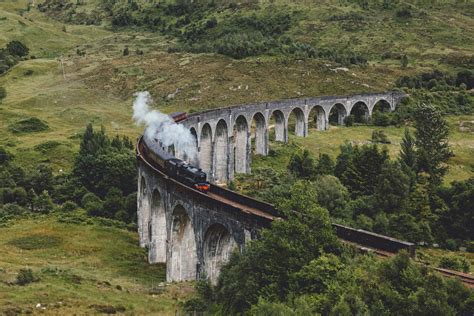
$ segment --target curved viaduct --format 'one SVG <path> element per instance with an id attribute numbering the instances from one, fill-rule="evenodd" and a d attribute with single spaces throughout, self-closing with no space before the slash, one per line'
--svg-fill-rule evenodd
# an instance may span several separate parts
<path id="1" fill-rule="evenodd" d="M 288 142 L 289 133 L 294 131 L 295 136 L 307 137 L 310 124 L 320 131 L 328 129 L 330 120 L 337 124 L 342 125 L 346 116 L 353 114 L 369 119 L 376 108 L 382 111 L 393 111 L 405 94 L 398 92 L 376 94 L 361 94 L 357 95 L 296 99 L 235 106 L 191 114 L 183 124 L 190 129 L 195 138 L 199 154 L 199 165 L 208 175 L 210 181 L 224 183 L 233 178 L 235 173 L 250 173 L 252 151 L 256 154 L 267 155 L 270 136 L 271 131 L 273 141 Z M 187 159 L 176 151 L 175 155 L 180 158 Z"/>
<path id="2" fill-rule="evenodd" d="M 153 165 L 147 157 L 145 143 L 151 150 L 158 145 L 141 138 L 137 145 L 138 171 L 138 221 L 140 245 L 148 248 L 148 259 L 150 263 L 167 263 L 167 281 L 179 281 L 192 280 L 205 276 L 215 283 L 221 267 L 228 259 L 234 248 L 243 249 L 246 242 L 257 237 L 260 229 L 269 226 L 272 221 L 276 219 L 276 211 L 272 205 L 238 194 L 213 184 L 208 194 L 204 194 L 169 177 Z M 289 128 L 293 122 L 296 136 L 307 136 L 309 124 L 314 123 L 318 130 L 327 130 L 331 114 L 341 125 L 345 116 L 351 113 L 357 108 L 360 114 L 370 119 L 375 107 L 380 106 L 381 110 L 393 111 L 404 95 L 400 93 L 391 93 L 357 95 L 341 97 L 326 97 L 290 100 L 235 106 L 192 114 L 182 123 L 195 135 L 201 168 L 208 173 L 209 180 L 214 183 L 225 182 L 233 178 L 235 173 L 250 173 L 250 160 L 253 147 L 256 154 L 267 155 L 270 130 L 274 129 L 274 141 L 288 142 Z M 176 156 L 186 160 L 179 152 L 175 152 Z"/>

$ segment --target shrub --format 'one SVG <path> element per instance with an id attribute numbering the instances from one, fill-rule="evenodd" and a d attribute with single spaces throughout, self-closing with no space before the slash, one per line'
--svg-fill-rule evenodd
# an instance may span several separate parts
<path id="1" fill-rule="evenodd" d="M 39 281 L 39 279 L 35 277 L 31 269 L 20 269 L 18 274 L 17 275 L 16 280 L 16 284 L 19 285 L 23 286 L 33 282 L 35 282 Z"/>
<path id="2" fill-rule="evenodd" d="M 6 99 L 7 94 L 6 89 L 4 87 L 0 87 L 0 104 L 5 97 Z"/>
<path id="3" fill-rule="evenodd" d="M 391 123 L 391 119 L 389 114 L 388 113 L 384 113 L 377 111 L 373 113 L 372 118 L 372 124 L 376 126 L 389 126 Z"/>
<path id="4" fill-rule="evenodd" d="M 345 126 L 349 127 L 354 125 L 355 119 L 354 115 L 349 115 L 344 118 L 344 122 Z"/>
<path id="5" fill-rule="evenodd" d="M 12 155 L 5 149 L 2 147 L 0 147 L 0 165 L 5 164 L 12 159 Z"/>
<path id="6" fill-rule="evenodd" d="M 44 131 L 48 129 L 49 127 L 47 123 L 35 117 L 30 117 L 32 118 L 28 118 L 20 120 L 9 125 L 9 130 L 14 133 L 18 133 L 39 132 Z"/>
<path id="7" fill-rule="evenodd" d="M 406 7 L 400 9 L 396 12 L 396 16 L 400 18 L 411 18 L 412 16 L 412 14 L 410 8 Z"/>
<path id="8" fill-rule="evenodd" d="M 459 256 L 451 255 L 448 255 L 441 257 L 438 267 L 442 268 L 451 269 L 464 272 L 467 273 L 470 269 L 470 265 L 466 258 Z"/>
<path id="9" fill-rule="evenodd" d="M 28 55 L 29 51 L 28 47 L 19 41 L 14 40 L 14 41 L 9 42 L 6 47 L 8 52 L 12 55 L 15 56 L 22 57 Z"/>
<path id="10" fill-rule="evenodd" d="M 373 143 L 391 144 L 389 143 L 391 143 L 387 136 L 386 135 L 382 130 L 374 130 L 372 133 L 371 139 Z"/>
<path id="11" fill-rule="evenodd" d="M 61 206 L 61 210 L 65 212 L 71 212 L 77 209 L 78 207 L 79 206 L 75 203 L 71 201 L 67 201 Z"/>

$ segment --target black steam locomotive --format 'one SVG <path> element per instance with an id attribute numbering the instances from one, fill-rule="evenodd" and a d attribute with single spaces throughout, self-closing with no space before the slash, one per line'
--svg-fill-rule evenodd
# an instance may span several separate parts
<path id="1" fill-rule="evenodd" d="M 156 141 L 149 146 L 146 142 L 150 143 L 150 141 L 144 138 L 139 141 L 140 149 L 147 160 L 171 177 L 186 185 L 187 185 L 205 193 L 210 190 L 210 185 L 207 179 L 207 174 L 200 169 L 191 165 L 184 161 L 176 158 L 161 148 Z M 153 150 L 149 149 L 153 146 Z"/>

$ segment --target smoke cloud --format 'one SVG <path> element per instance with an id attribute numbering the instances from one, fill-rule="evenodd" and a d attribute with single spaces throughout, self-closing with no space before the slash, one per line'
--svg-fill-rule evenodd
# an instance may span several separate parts
<path id="1" fill-rule="evenodd" d="M 197 152 L 195 139 L 189 130 L 182 125 L 176 124 L 171 117 L 157 110 L 150 110 L 149 105 L 152 101 L 150 93 L 146 91 L 134 93 L 135 98 L 133 105 L 133 118 L 137 125 L 145 125 L 145 130 L 144 135 L 147 139 L 152 140 L 157 139 L 165 148 L 174 144 L 175 152 L 179 152 L 182 157 L 185 156 L 188 161 L 192 163 L 197 163 Z"/>

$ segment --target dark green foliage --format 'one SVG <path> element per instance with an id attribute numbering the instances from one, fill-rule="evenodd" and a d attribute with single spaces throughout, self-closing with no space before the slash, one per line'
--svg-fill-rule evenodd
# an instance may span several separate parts
<path id="1" fill-rule="evenodd" d="M 5 148 L 1 147 L 0 148 L 0 166 L 8 163 L 13 157 Z M 1 183 L 0 182 L 0 187 L 2 187 Z"/>
<path id="2" fill-rule="evenodd" d="M 439 185 L 448 168 L 446 163 L 453 154 L 449 146 L 448 140 L 449 128 L 442 114 L 432 106 L 426 105 L 420 105 L 415 109 L 414 116 L 415 125 L 416 129 L 415 134 L 416 158 L 417 172 L 426 172 L 430 177 L 429 181 L 433 185 Z"/>
<path id="3" fill-rule="evenodd" d="M 334 172 L 335 164 L 331 157 L 327 154 L 320 154 L 319 157 L 318 161 L 315 168 L 315 171 L 317 175 L 326 175 L 333 174 Z"/>
<path id="4" fill-rule="evenodd" d="M 37 194 L 40 194 L 51 189 L 53 185 L 53 178 L 52 169 L 50 165 L 46 164 L 39 164 L 34 171 L 30 174 L 30 182 L 31 186 Z"/>
<path id="5" fill-rule="evenodd" d="M 401 143 L 400 160 L 407 166 L 412 170 L 415 171 L 416 169 L 416 160 L 415 141 L 410 132 L 408 129 L 405 129 L 404 136 Z"/>
<path id="6" fill-rule="evenodd" d="M 410 185 L 410 179 L 403 171 L 399 163 L 386 160 L 382 167 L 381 172 L 376 179 L 376 185 L 374 193 L 377 201 L 377 205 L 382 212 L 391 213 L 402 211 L 404 210 L 407 204 L 408 200 Z"/>
<path id="7" fill-rule="evenodd" d="M 371 123 L 376 126 L 388 126 L 391 124 L 392 124 L 391 114 L 389 113 L 384 113 L 380 111 L 374 111 L 374 112 L 371 118 Z"/>
<path id="8" fill-rule="evenodd" d="M 401 59 L 401 66 L 402 68 L 406 68 L 408 65 L 408 58 L 406 54 L 404 54 Z"/>
<path id="9" fill-rule="evenodd" d="M 67 201 L 61 206 L 61 210 L 64 212 L 70 212 L 75 211 L 78 207 L 79 206 L 75 203 L 71 201 Z"/>
<path id="10" fill-rule="evenodd" d="M 466 92 L 466 88 L 473 84 L 472 79 L 472 72 L 469 70 L 461 71 L 455 76 L 435 70 L 433 72 L 412 76 L 406 76 L 397 80 L 397 86 L 406 88 L 405 90 L 410 96 L 403 101 L 407 106 L 401 112 L 399 108 L 396 112 L 404 119 L 411 117 L 411 109 L 413 109 L 420 103 L 426 103 L 434 106 L 444 114 L 457 114 L 472 113 L 474 110 L 474 100 L 473 96 Z"/>
<path id="11" fill-rule="evenodd" d="M 55 141 L 46 141 L 44 142 L 39 144 L 34 147 L 35 150 L 44 153 L 46 153 L 51 150 L 61 145 L 61 142 Z"/>
<path id="12" fill-rule="evenodd" d="M 446 212 L 440 215 L 439 221 L 443 226 L 446 234 L 455 238 L 467 240 L 474 240 L 474 226 L 465 224 L 474 222 L 474 177 L 472 177 L 465 181 L 454 181 L 449 188 L 441 188 L 438 190 L 438 194 L 446 204 L 450 212 Z"/>
<path id="13" fill-rule="evenodd" d="M 333 176 L 329 175 L 323 175 L 325 176 L 318 177 L 315 182 L 315 188 L 317 195 L 317 200 L 319 205 L 325 208 L 329 211 L 330 215 L 337 218 L 348 218 L 352 217 L 352 214 L 348 214 L 345 212 L 345 208 L 350 199 L 349 191 L 340 183 L 339 179 Z"/>
<path id="14" fill-rule="evenodd" d="M 355 116 L 353 115 L 349 115 L 344 118 L 344 125 L 348 127 L 353 126 L 355 121 Z"/>
<path id="15" fill-rule="evenodd" d="M 43 131 L 48 130 L 49 127 L 47 123 L 35 117 L 30 117 L 32 118 L 23 119 L 13 123 L 8 126 L 8 129 L 13 133 L 26 133 L 39 132 Z"/>
<path id="16" fill-rule="evenodd" d="M 452 255 L 446 255 L 442 257 L 441 258 L 438 267 L 443 268 L 455 270 L 463 272 L 468 273 L 470 269 L 470 265 L 466 258 L 458 256 Z"/>
<path id="17" fill-rule="evenodd" d="M 257 303 L 259 297 L 279 299 L 285 299 L 290 292 L 290 288 L 296 279 L 295 274 L 314 259 L 318 258 L 324 251 L 337 252 L 339 248 L 338 241 L 332 230 L 327 212 L 323 209 L 316 206 L 315 201 L 307 197 L 316 195 L 307 183 L 301 182 L 294 185 L 291 192 L 291 199 L 279 208 L 289 217 L 284 221 L 277 221 L 272 224 L 272 230 L 262 231 L 262 238 L 248 245 L 243 254 L 235 253 L 231 258 L 229 264 L 222 269 L 220 278 L 216 291 L 216 300 L 224 305 L 226 309 L 232 312 L 241 312 L 248 309 L 251 305 Z"/>
<path id="18" fill-rule="evenodd" d="M 383 131 L 384 130 L 373 130 L 371 138 L 371 140 L 373 143 L 390 144 L 391 142 Z"/>
<path id="19" fill-rule="evenodd" d="M 103 129 L 99 132 L 95 132 L 90 124 L 89 124 L 84 134 L 80 147 L 80 152 L 76 159 L 73 172 L 74 176 L 90 191 L 95 193 L 104 198 L 110 188 L 113 187 L 120 189 L 123 193 L 127 195 L 136 190 L 136 168 L 134 154 L 130 148 L 130 141 L 125 139 L 117 141 L 115 139 L 113 147 L 110 140 L 106 135 Z"/>
<path id="20" fill-rule="evenodd" d="M 33 210 L 37 212 L 46 214 L 52 211 L 54 207 L 52 200 L 47 191 L 43 191 L 43 192 L 36 196 L 33 201 Z"/>
<path id="21" fill-rule="evenodd" d="M 473 89 L 474 87 L 474 72 L 466 69 L 467 70 L 463 70 L 457 73 L 456 81 L 456 85 L 460 87 L 463 83 L 465 85 L 467 89 Z M 1 100 L 1 96 L 0 98 Z"/>
<path id="22" fill-rule="evenodd" d="M 0 105 L 2 101 L 2 100 L 6 98 L 7 94 L 6 89 L 4 87 L 0 87 Z"/>
<path id="23" fill-rule="evenodd" d="M 291 156 L 290 161 L 288 165 L 288 170 L 296 176 L 300 178 L 310 178 L 314 176 L 315 172 L 315 164 L 314 159 L 310 151 L 306 149 L 300 150 L 296 152 Z"/>
<path id="24" fill-rule="evenodd" d="M 6 48 L 9 53 L 14 56 L 21 57 L 28 55 L 29 51 L 28 47 L 21 42 L 16 40 L 12 40 L 14 41 L 10 41 L 7 45 Z"/>
<path id="25" fill-rule="evenodd" d="M 336 160 L 335 174 L 348 189 L 353 197 L 356 197 L 362 195 L 370 195 L 374 193 L 377 176 L 381 173 L 383 164 L 388 158 L 388 153 L 386 148 L 379 149 L 378 145 L 373 145 L 353 146 L 349 144 L 341 146 L 341 153 Z"/>
<path id="26" fill-rule="evenodd" d="M 40 280 L 36 277 L 34 275 L 31 269 L 20 269 L 18 274 L 17 275 L 16 280 L 16 284 L 22 286 L 24 286 L 33 282 L 36 282 Z"/>

